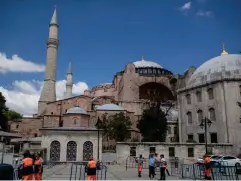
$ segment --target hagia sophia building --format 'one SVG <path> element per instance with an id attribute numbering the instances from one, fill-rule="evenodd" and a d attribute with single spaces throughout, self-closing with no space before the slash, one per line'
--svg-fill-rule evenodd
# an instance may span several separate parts
<path id="1" fill-rule="evenodd" d="M 154 100 L 167 101 L 171 101 L 174 105 L 169 112 L 167 116 L 168 126 L 167 142 L 181 143 L 191 139 L 199 143 L 205 133 L 199 126 L 205 116 L 212 121 L 207 138 L 209 143 L 231 143 L 235 145 L 233 149 L 235 153 L 240 150 L 241 140 L 241 128 L 241 124 L 240 120 L 241 110 L 237 105 L 237 101 L 241 100 L 241 54 L 227 54 L 224 45 L 221 55 L 207 61 L 198 68 L 191 67 L 186 70 L 183 75 L 174 75 L 171 71 L 166 69 L 157 63 L 147 60 L 143 57 L 139 60 L 126 65 L 122 71 L 118 72 L 114 75 L 112 83 L 102 84 L 85 91 L 83 95 L 76 96 L 72 97 L 73 77 L 70 63 L 67 73 L 66 94 L 66 98 L 61 100 L 56 100 L 56 76 L 58 47 L 59 43 L 58 36 L 58 31 L 57 12 L 55 8 L 49 27 L 49 38 L 47 42 L 47 55 L 45 77 L 44 84 L 38 104 L 38 113 L 31 118 L 25 118 L 11 123 L 11 131 L 19 133 L 26 137 L 34 137 L 42 139 L 42 148 L 46 146 L 49 160 L 55 151 L 52 147 L 58 147 L 67 150 L 61 144 L 68 144 L 66 139 L 70 140 L 75 131 L 85 134 L 94 130 L 97 119 L 102 117 L 103 113 L 107 116 L 122 112 L 130 117 L 132 123 L 131 136 L 130 141 L 141 141 L 141 136 L 136 126 L 148 101 Z M 101 146 L 106 147 L 115 145 L 114 141 L 108 142 L 104 139 Z M 89 141 L 95 144 L 95 140 L 87 136 L 84 139 L 90 139 Z M 67 135 L 65 137 L 57 136 L 57 132 Z M 62 159 L 59 152 L 59 157 L 54 159 Z M 166 108 L 164 104 L 163 109 Z"/>

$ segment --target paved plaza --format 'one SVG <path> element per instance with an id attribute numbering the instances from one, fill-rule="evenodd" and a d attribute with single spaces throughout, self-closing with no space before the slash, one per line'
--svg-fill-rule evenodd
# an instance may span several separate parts
<path id="1" fill-rule="evenodd" d="M 107 171 L 106 180 L 149 180 L 148 173 L 148 169 L 143 169 L 143 176 L 140 178 L 137 177 L 137 169 L 135 168 L 128 168 L 127 172 L 125 166 L 126 165 L 108 165 L 107 167 Z M 71 164 L 65 164 L 61 165 L 58 165 L 54 166 L 51 168 L 46 168 L 44 169 L 43 180 L 70 180 L 71 166 Z M 176 176 L 167 176 L 167 180 L 176 180 L 180 178 Z M 157 172 L 156 179 L 157 180 L 160 178 L 159 173 L 160 172 Z M 76 179 L 76 180 L 83 180 L 83 177 L 80 178 L 82 179 L 79 179 L 79 174 L 76 175 L 78 175 Z M 72 179 L 75 180 L 75 179 L 73 175 Z"/>

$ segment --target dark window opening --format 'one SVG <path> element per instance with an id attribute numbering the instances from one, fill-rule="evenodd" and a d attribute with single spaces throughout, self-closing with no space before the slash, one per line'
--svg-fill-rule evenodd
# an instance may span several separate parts
<path id="1" fill-rule="evenodd" d="M 156 153 L 156 148 L 154 147 L 150 147 L 150 153 Z"/>
<path id="2" fill-rule="evenodd" d="M 211 143 L 218 143 L 217 134 L 218 133 L 210 133 L 211 141 Z"/>
<path id="3" fill-rule="evenodd" d="M 51 112 L 51 115 L 53 115 L 53 112 Z"/>
<path id="4" fill-rule="evenodd" d="M 136 147 L 130 147 L 130 156 L 136 156 Z"/>
<path id="5" fill-rule="evenodd" d="M 205 135 L 203 134 L 199 134 L 199 143 L 205 143 Z"/>
<path id="6" fill-rule="evenodd" d="M 193 134 L 189 134 L 188 136 L 188 140 L 193 140 L 194 139 Z"/>
<path id="7" fill-rule="evenodd" d="M 19 125 L 16 125 L 16 128 L 19 128 Z"/>
<path id="8" fill-rule="evenodd" d="M 194 148 L 188 148 L 188 157 L 194 157 Z"/>
<path id="9" fill-rule="evenodd" d="M 169 147 L 169 157 L 175 157 L 175 147 Z"/>
<path id="10" fill-rule="evenodd" d="M 34 135 L 34 137 L 37 137 L 38 136 L 36 132 Z"/>

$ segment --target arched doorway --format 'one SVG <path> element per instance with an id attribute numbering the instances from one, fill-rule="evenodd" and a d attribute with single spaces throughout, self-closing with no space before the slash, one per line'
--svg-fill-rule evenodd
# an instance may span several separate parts
<path id="1" fill-rule="evenodd" d="M 139 99 L 144 99 L 154 101 L 161 101 L 174 100 L 174 97 L 170 89 L 164 85 L 159 83 L 153 82 L 149 83 L 147 83 L 140 86 L 139 89 Z"/>
<path id="2" fill-rule="evenodd" d="M 91 155 L 92 157 L 93 155 L 93 143 L 90 141 L 86 141 L 83 145 L 83 161 L 88 161 Z"/>
<path id="3" fill-rule="evenodd" d="M 69 141 L 67 144 L 66 156 L 66 160 L 69 161 L 76 161 L 77 153 L 77 145 L 75 141 Z"/>
<path id="4" fill-rule="evenodd" d="M 53 161 L 60 161 L 60 150 L 61 152 L 60 146 L 60 142 L 58 141 L 53 141 L 50 146 L 50 160 Z"/>

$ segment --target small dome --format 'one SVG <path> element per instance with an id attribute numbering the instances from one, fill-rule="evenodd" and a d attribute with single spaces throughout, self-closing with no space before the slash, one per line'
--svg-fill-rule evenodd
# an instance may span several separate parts
<path id="1" fill-rule="evenodd" d="M 79 107 L 73 107 L 69 109 L 68 109 L 66 113 L 67 114 L 87 114 L 87 112 L 83 109 Z"/>
<path id="2" fill-rule="evenodd" d="M 105 105 L 97 106 L 97 110 L 101 110 L 112 111 L 121 111 L 125 110 L 121 107 L 117 105 L 113 104 L 103 104 Z"/>
<path id="3" fill-rule="evenodd" d="M 189 80 L 187 85 L 189 86 L 187 87 L 193 87 L 197 86 L 216 81 L 226 79 L 230 79 L 241 78 L 241 55 L 237 54 L 227 54 L 225 55 L 219 56 L 209 60 L 201 65 L 193 74 Z"/>
<path id="4" fill-rule="evenodd" d="M 164 68 L 157 63 L 150 61 L 143 60 L 145 59 L 142 57 L 142 60 L 134 62 L 132 63 L 134 64 L 136 68 L 147 68 L 145 67 L 154 68 Z"/>

